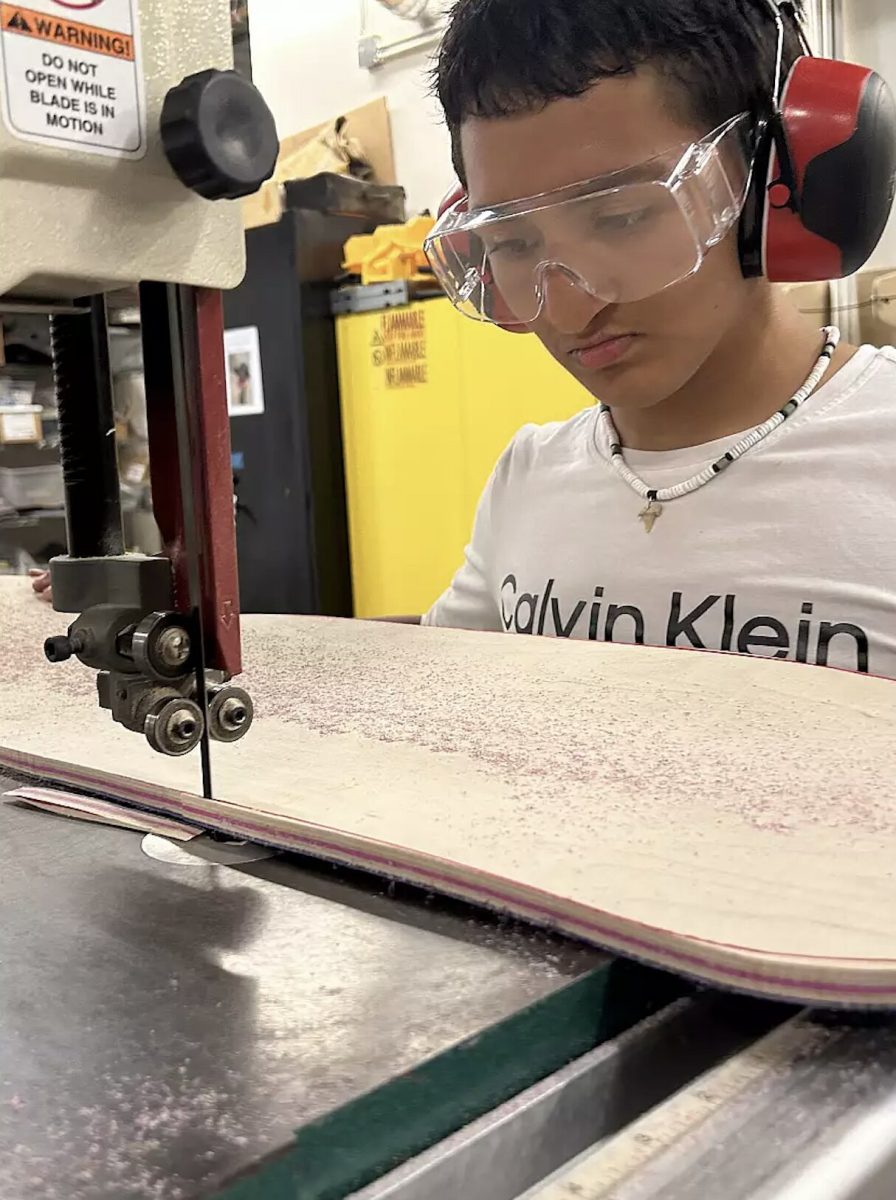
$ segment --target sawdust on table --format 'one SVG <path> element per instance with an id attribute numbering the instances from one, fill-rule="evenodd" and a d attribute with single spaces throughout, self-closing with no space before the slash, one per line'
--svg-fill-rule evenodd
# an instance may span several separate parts
<path id="1" fill-rule="evenodd" d="M 741 673 L 744 688 L 715 693 L 711 706 L 700 688 L 706 666 L 719 667 L 720 656 L 589 645 L 594 667 L 583 678 L 579 644 L 556 644 L 549 666 L 542 658 L 534 674 L 523 637 L 508 651 L 506 635 L 467 635 L 359 622 L 303 621 L 287 617 L 248 617 L 243 620 L 245 684 L 253 695 L 259 720 L 270 717 L 323 736 L 349 734 L 381 744 L 406 744 L 443 756 L 463 756 L 513 790 L 520 822 L 548 793 L 580 828 L 594 828 L 634 809 L 659 815 L 700 799 L 755 829 L 787 834 L 803 826 L 839 828 L 847 851 L 852 830 L 858 838 L 896 836 L 896 787 L 886 764 L 896 761 L 896 721 L 885 716 L 886 700 L 896 718 L 896 683 L 854 679 L 845 706 L 831 687 L 843 673 L 816 667 L 726 661 L 724 668 L 760 668 L 761 676 Z M 34 718 L 50 731 L 56 721 L 77 721 L 79 705 L 96 705 L 94 674 L 75 661 L 51 666 L 43 660 L 42 645 L 47 633 L 64 631 L 67 618 L 30 596 L 24 580 L 0 580 L 0 628 L 15 632 L 0 639 L 0 746 L 4 711 L 34 698 L 36 676 L 47 680 Z M 854 688 L 865 685 L 866 705 Z M 470 656 L 473 647 L 482 649 L 479 662 Z M 774 788 L 765 779 L 773 765 Z"/>

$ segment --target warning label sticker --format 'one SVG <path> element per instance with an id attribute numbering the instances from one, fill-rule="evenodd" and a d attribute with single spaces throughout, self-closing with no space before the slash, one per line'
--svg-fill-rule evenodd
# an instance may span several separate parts
<path id="1" fill-rule="evenodd" d="M 426 313 L 422 306 L 414 308 L 383 313 L 371 339 L 371 363 L 376 368 L 383 368 L 386 387 L 390 389 L 411 388 L 429 383 L 428 347 L 427 342 Z"/>
<path id="2" fill-rule="evenodd" d="M 0 96 L 5 124 L 13 135 L 27 140 L 83 152 L 139 159 L 146 151 L 146 121 L 136 0 L 95 0 L 94 4 L 73 5 L 70 0 L 29 0 L 27 6 L 0 1 Z M 73 19 L 75 7 L 82 19 L 89 9 L 90 23 Z"/>

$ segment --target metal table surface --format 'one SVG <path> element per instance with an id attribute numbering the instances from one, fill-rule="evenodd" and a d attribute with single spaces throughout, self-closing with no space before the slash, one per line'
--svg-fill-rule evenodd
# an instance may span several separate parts
<path id="1" fill-rule="evenodd" d="M 472 918 L 468 911 L 389 898 L 385 882 L 360 890 L 334 873 L 279 859 L 237 869 L 200 861 L 163 863 L 143 854 L 137 833 L 53 817 L 3 804 L 0 815 L 0 1200 L 174 1200 L 218 1194 L 219 1185 L 291 1141 L 295 1130 L 564 987 L 603 960 L 584 948 Z M 17 782 L 0 777 L 0 793 Z"/>

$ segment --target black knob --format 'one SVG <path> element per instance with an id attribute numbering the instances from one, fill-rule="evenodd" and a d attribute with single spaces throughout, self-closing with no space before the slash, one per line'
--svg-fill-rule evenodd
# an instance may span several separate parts
<path id="1" fill-rule="evenodd" d="M 163 146 L 170 165 L 183 184 L 207 199 L 234 199 L 254 193 L 274 172 L 279 151 L 275 120 L 258 90 L 237 72 L 211 69 L 188 77 L 168 92 L 163 105 L 160 126 Z"/>
<path id="2" fill-rule="evenodd" d="M 64 662 L 71 658 L 76 651 L 71 640 L 67 635 L 60 635 L 47 638 L 44 644 L 45 657 L 52 663 Z"/>

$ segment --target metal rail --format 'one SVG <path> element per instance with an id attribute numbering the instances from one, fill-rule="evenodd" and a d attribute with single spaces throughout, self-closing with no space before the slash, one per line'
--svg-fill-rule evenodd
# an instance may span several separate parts
<path id="1" fill-rule="evenodd" d="M 747 1046 L 785 1019 L 786 1010 L 774 1005 L 708 994 L 677 1002 L 606 1045 L 585 1056 L 425 1154 L 353 1196 L 351 1200 L 497 1200 L 513 1200 L 590 1147 L 624 1129 L 706 1071 Z"/>

